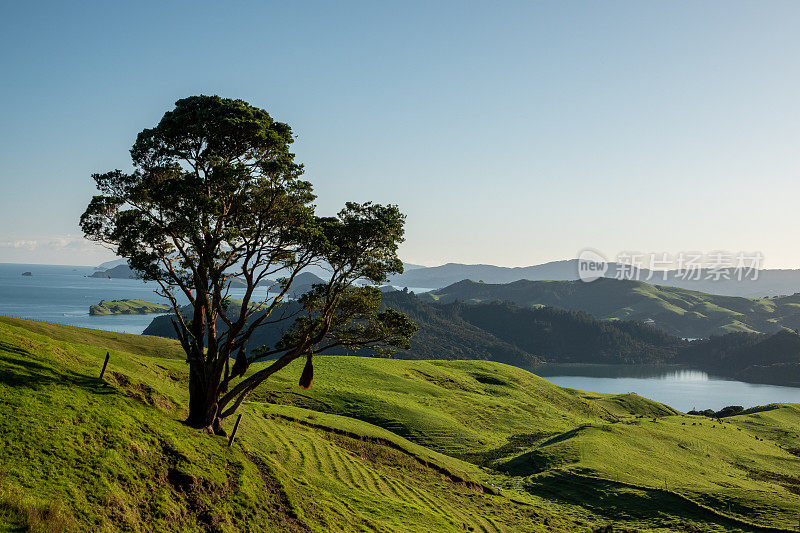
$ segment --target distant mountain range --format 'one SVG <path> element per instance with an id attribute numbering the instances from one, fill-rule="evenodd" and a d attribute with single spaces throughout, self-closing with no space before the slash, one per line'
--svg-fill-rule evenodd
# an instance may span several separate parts
<path id="1" fill-rule="evenodd" d="M 579 280 L 577 259 L 572 259 L 545 263 L 526 267 L 503 267 L 479 264 L 473 265 L 450 263 L 440 266 L 408 269 L 404 274 L 392 277 L 391 284 L 400 287 L 435 289 L 444 287 L 465 279 L 496 284 L 508 283 L 521 280 L 542 281 L 548 280 L 561 281 Z M 700 271 L 700 280 L 682 279 L 680 271 L 653 271 L 646 269 L 639 269 L 637 280 L 653 284 L 677 287 L 719 295 L 754 297 L 785 295 L 800 292 L 800 269 L 784 270 L 759 270 L 756 280 L 745 279 L 741 280 L 736 279 L 736 272 L 730 271 L 730 279 L 712 279 L 716 276 L 708 269 Z M 610 262 L 605 277 L 614 279 L 619 274 L 627 274 L 626 267 L 618 263 Z"/>
<path id="2" fill-rule="evenodd" d="M 291 298 L 296 298 L 308 291 L 315 284 L 325 282 L 322 278 L 310 272 L 303 272 L 297 275 L 287 295 Z M 127 264 L 122 264 L 111 267 L 107 270 L 99 270 L 94 272 L 90 277 L 99 278 L 106 278 L 113 279 L 117 278 L 134 279 L 137 277 Z M 241 288 L 246 286 L 245 282 L 238 278 L 231 278 L 231 288 Z M 258 283 L 258 286 L 270 286 L 276 283 L 274 280 L 263 280 Z"/>
<path id="3" fill-rule="evenodd" d="M 492 284 L 504 284 L 522 280 L 539 281 L 570 281 L 579 280 L 577 258 L 524 267 L 505 267 L 477 264 L 473 265 L 450 263 L 441 266 L 429 267 L 404 262 L 404 273 L 390 278 L 391 285 L 401 288 L 406 287 L 417 289 L 439 289 L 463 280 L 481 281 Z M 736 279 L 736 272 L 730 271 L 730 279 L 713 280 L 714 274 L 707 270 L 700 271 L 700 279 L 682 279 L 679 271 L 654 271 L 640 268 L 636 280 L 648 283 L 682 288 L 711 294 L 755 298 L 770 296 L 790 295 L 800 292 L 800 269 L 785 269 L 759 270 L 757 279 Z M 124 258 L 99 265 L 92 277 L 107 278 L 136 278 Z M 609 263 L 605 278 L 616 278 L 618 274 L 630 273 L 618 263 Z M 328 273 L 323 267 L 315 266 L 306 271 L 324 279 Z"/>
<path id="4" fill-rule="evenodd" d="M 458 301 L 473 303 L 504 301 L 527 307 L 536 306 L 552 306 L 567 310 L 584 311 L 600 319 L 635 320 L 651 324 L 673 335 L 686 338 L 699 338 L 739 331 L 754 333 L 773 333 L 787 328 L 792 330 L 800 328 L 800 294 L 758 299 L 710 294 L 680 288 L 649 284 L 636 281 L 601 278 L 589 283 L 578 281 L 534 281 L 524 280 L 506 284 L 494 284 L 471 281 L 462 281 L 439 290 L 421 294 L 420 298 L 427 301 L 442 303 Z"/>
<path id="5" fill-rule="evenodd" d="M 134 279 L 138 277 L 129 266 L 126 258 L 121 258 L 116 260 L 105 262 L 95 267 L 95 272 L 89 277 L 100 278 L 113 278 Z M 295 283 L 304 280 L 301 285 L 310 288 L 310 284 L 323 282 L 323 278 L 329 277 L 329 273 L 325 268 L 318 266 L 313 266 L 308 268 L 300 274 Z M 407 273 L 417 269 L 422 269 L 426 267 L 409 263 L 404 263 L 404 268 Z M 260 285 L 267 285 L 273 283 L 270 281 L 263 281 Z M 234 280 L 234 286 L 243 286 L 244 282 L 236 284 Z M 293 287 L 292 294 L 298 290 Z M 306 292 L 307 288 L 299 293 L 301 294 Z M 280 271 L 274 277 L 279 277 Z"/>

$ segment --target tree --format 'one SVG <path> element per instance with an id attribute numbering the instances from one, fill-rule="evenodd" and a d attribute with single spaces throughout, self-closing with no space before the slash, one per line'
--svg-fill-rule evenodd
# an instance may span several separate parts
<path id="1" fill-rule="evenodd" d="M 190 364 L 188 425 L 224 435 L 221 420 L 233 413 L 253 388 L 297 358 L 307 358 L 299 386 L 309 387 L 313 374 L 312 356 L 336 348 L 352 351 L 367 347 L 380 354 L 407 345 L 416 327 L 404 314 L 380 307 L 380 291 L 374 286 L 357 286 L 359 279 L 375 284 L 384 282 L 389 274 L 403 272 L 396 251 L 403 238 L 404 215 L 393 205 L 347 203 L 335 218 L 315 215 L 313 187 L 301 178 L 303 170 L 289 150 L 293 137 L 289 125 L 274 121 L 267 112 L 242 101 L 202 95 L 179 100 L 154 128 L 141 131 L 131 150 L 133 172 L 115 171 L 92 175 L 100 194 L 93 197 L 79 223 L 88 238 L 112 246 L 142 278 L 159 283 L 158 293 L 169 299 L 173 310 L 173 325 Z M 297 274 L 312 265 L 325 266 L 331 277 L 288 306 L 285 298 Z M 288 326 L 276 346 L 248 347 L 248 341 L 256 327 Z M 244 289 L 241 301 L 228 297 L 233 282 Z M 248 374 L 249 366 L 262 357 L 268 361 L 262 368 Z"/>

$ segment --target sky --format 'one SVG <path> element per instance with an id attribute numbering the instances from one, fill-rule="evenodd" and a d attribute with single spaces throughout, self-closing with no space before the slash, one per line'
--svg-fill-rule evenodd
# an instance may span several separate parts
<path id="1" fill-rule="evenodd" d="M 0 262 L 95 265 L 114 254 L 83 239 L 77 222 L 94 191 L 90 173 L 130 167 L 129 150 L 139 130 L 154 126 L 177 99 L 197 93 L 244 99 L 291 125 L 298 137 L 294 149 L 318 195 L 318 213 L 332 215 L 348 200 L 398 204 L 407 217 L 406 240 L 399 251 L 404 261 L 431 266 L 451 262 L 522 266 L 573 257 L 588 246 L 610 257 L 629 251 L 676 254 L 691 251 L 760 252 L 766 268 L 800 268 L 800 249 L 797 245 L 800 191 L 800 3 L 771 1 L 575 2 L 189 2 L 4 2 L 0 25 Z"/>

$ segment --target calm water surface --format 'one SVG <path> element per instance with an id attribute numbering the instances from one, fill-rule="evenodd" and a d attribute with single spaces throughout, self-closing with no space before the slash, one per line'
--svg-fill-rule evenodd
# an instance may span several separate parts
<path id="1" fill-rule="evenodd" d="M 95 269 L 91 267 L 58 266 L 50 265 L 29 265 L 0 263 L 0 315 L 4 315 L 75 326 L 129 333 L 140 334 L 156 315 L 129 315 L 89 316 L 89 307 L 103 300 L 137 299 L 163 303 L 169 303 L 153 292 L 159 286 L 155 283 L 129 279 L 89 278 Z M 234 298 L 242 296 L 244 289 L 232 289 L 229 295 Z M 26 271 L 31 272 L 33 276 L 21 276 Z"/>
<path id="2" fill-rule="evenodd" d="M 740 405 L 746 408 L 778 402 L 800 403 L 800 388 L 746 383 L 715 376 L 699 370 L 671 365 L 596 365 L 576 364 L 572 365 L 541 365 L 531 368 L 532 372 L 561 386 L 588 391 L 618 394 L 632 392 L 669 405 L 681 411 L 711 409 L 718 410 L 729 405 Z"/>
<path id="3" fill-rule="evenodd" d="M 162 303 L 169 303 L 154 293 L 157 284 L 140 280 L 97 278 L 88 277 L 97 270 L 90 266 L 82 267 L 50 265 L 35 265 L 0 263 L 0 315 L 4 315 L 68 325 L 128 333 L 139 334 L 149 325 L 155 315 L 129 315 L 89 316 L 89 307 L 103 300 L 138 299 Z M 244 288 L 230 290 L 230 297 L 235 298 L 243 296 Z M 417 292 L 424 292 L 431 289 L 411 288 Z M 22 276 L 22 272 L 31 272 L 33 276 Z"/>

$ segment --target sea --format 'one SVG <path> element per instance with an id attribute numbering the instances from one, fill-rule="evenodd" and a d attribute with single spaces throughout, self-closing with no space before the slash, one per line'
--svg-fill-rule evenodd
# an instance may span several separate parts
<path id="1" fill-rule="evenodd" d="M 166 299 L 156 294 L 157 284 L 136 279 L 106 278 L 95 278 L 90 276 L 96 271 L 96 267 L 0 263 L 0 315 L 10 316 L 53 323 L 126 333 L 139 334 L 149 325 L 155 315 L 117 315 L 93 316 L 89 314 L 90 306 L 104 300 L 139 299 L 160 303 L 168 303 Z M 231 289 L 230 296 L 234 298 L 243 296 L 244 289 Z M 31 276 L 22 276 L 29 271 Z"/>

